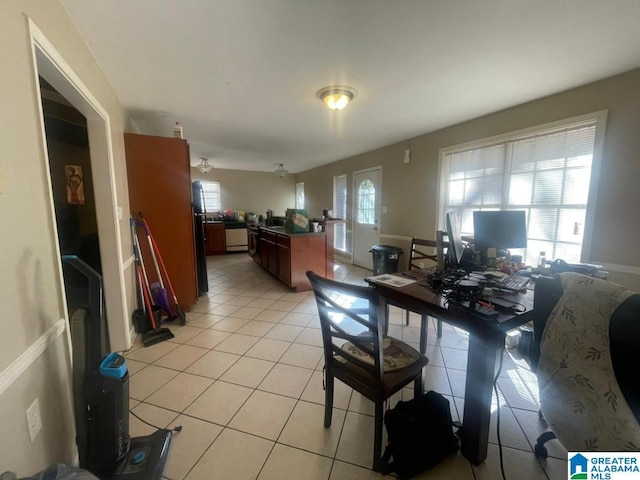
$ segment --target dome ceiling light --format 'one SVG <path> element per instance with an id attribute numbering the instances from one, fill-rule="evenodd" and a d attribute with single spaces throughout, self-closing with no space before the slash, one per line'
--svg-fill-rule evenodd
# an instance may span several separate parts
<path id="1" fill-rule="evenodd" d="M 317 92 L 317 96 L 330 110 L 341 110 L 345 108 L 353 98 L 357 95 L 357 91 L 352 87 L 340 85 L 334 85 L 332 86 L 328 86 L 321 89 Z"/>

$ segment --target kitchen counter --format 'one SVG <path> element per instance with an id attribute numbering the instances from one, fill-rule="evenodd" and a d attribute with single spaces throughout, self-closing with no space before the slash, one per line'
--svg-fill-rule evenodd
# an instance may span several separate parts
<path id="1" fill-rule="evenodd" d="M 225 226 L 225 228 L 247 228 L 248 224 L 246 222 L 236 221 L 226 221 L 212 220 L 208 220 L 207 219 L 206 224 L 221 224 Z"/>
<path id="2" fill-rule="evenodd" d="M 291 233 L 287 232 L 284 226 L 259 226 L 258 228 L 262 230 L 270 231 L 274 232 L 278 234 L 285 235 L 293 237 L 304 236 L 324 236 L 326 232 L 311 232 L 295 233 Z"/>
<path id="3" fill-rule="evenodd" d="M 286 285 L 298 291 L 309 291 L 311 287 L 306 276 L 306 271 L 310 270 L 329 279 L 333 279 L 333 254 L 334 244 L 333 223 L 327 222 L 324 232 L 288 233 L 284 226 L 272 226 L 256 225 L 250 226 L 249 252 L 253 257 L 255 261 Z"/>

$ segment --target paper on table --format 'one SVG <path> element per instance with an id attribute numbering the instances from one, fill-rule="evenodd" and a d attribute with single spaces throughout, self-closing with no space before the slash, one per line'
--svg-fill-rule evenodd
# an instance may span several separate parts
<path id="1" fill-rule="evenodd" d="M 402 287 L 416 282 L 416 280 L 414 279 L 399 277 L 394 275 L 386 274 L 368 277 L 368 280 L 386 285 L 397 287 Z"/>

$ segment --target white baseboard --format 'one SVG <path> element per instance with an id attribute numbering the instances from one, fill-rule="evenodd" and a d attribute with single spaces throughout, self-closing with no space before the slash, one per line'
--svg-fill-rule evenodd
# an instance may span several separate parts
<path id="1" fill-rule="evenodd" d="M 334 260 L 347 264 L 353 264 L 353 261 L 351 256 L 342 255 L 336 252 L 334 254 Z"/>

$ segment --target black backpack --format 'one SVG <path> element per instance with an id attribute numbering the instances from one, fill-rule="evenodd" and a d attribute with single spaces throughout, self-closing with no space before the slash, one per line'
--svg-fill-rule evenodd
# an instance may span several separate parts
<path id="1" fill-rule="evenodd" d="M 386 464 L 385 473 L 396 472 L 401 479 L 408 479 L 436 465 L 447 456 L 457 452 L 459 448 L 458 439 L 453 431 L 453 424 L 447 399 L 436 391 L 429 392 L 409 401 L 399 401 L 395 407 L 387 411 L 384 418 L 384 422 L 387 430 L 389 443 L 384 453 L 383 460 Z"/>

